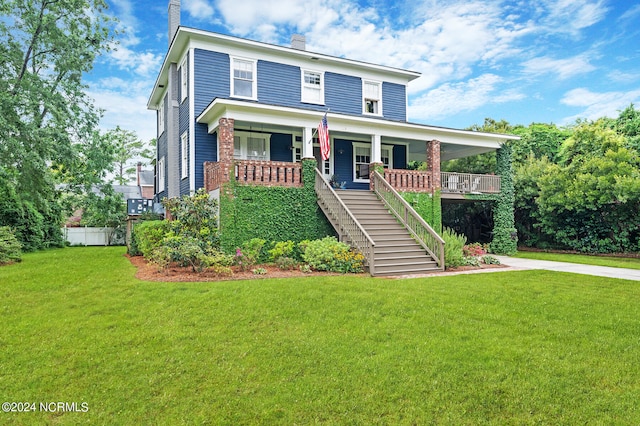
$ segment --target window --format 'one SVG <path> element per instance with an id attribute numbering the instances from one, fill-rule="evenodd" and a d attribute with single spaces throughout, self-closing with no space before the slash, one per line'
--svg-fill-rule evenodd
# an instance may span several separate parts
<path id="1" fill-rule="evenodd" d="M 164 105 L 165 103 L 163 98 L 158 108 L 158 135 L 160 135 L 164 132 L 165 128 L 164 120 L 165 114 L 165 110 Z"/>
<path id="2" fill-rule="evenodd" d="M 252 133 L 239 131 L 236 131 L 234 137 L 234 158 L 239 159 L 257 160 L 266 161 L 270 160 L 270 154 L 269 135 Z"/>
<path id="3" fill-rule="evenodd" d="M 163 157 L 158 161 L 157 166 L 157 178 L 158 180 L 157 185 L 157 189 L 158 193 L 163 192 L 165 189 L 165 158 Z"/>
<path id="4" fill-rule="evenodd" d="M 255 99 L 257 98 L 256 94 L 257 90 L 255 66 L 256 66 L 256 62 L 252 60 L 248 60 L 235 58 L 232 58 L 232 67 L 231 90 L 232 96 Z"/>
<path id="5" fill-rule="evenodd" d="M 353 143 L 354 151 L 354 182 L 369 182 L 369 168 L 371 160 L 371 145 L 365 144 L 361 144 Z"/>
<path id="6" fill-rule="evenodd" d="M 393 146 L 385 145 L 384 144 L 381 148 L 381 158 L 384 168 L 390 169 L 393 168 Z"/>
<path id="7" fill-rule="evenodd" d="M 302 143 L 298 142 L 294 142 L 292 145 L 292 161 L 298 163 L 300 163 L 302 159 Z"/>
<path id="8" fill-rule="evenodd" d="M 188 74 L 187 63 L 186 56 L 180 66 L 181 89 L 181 102 L 182 102 L 187 98 L 188 90 Z"/>
<path id="9" fill-rule="evenodd" d="M 365 81 L 363 83 L 363 97 L 364 113 L 367 114 L 381 115 L 381 96 L 380 92 L 381 86 L 380 82 Z"/>
<path id="10" fill-rule="evenodd" d="M 303 70 L 302 75 L 302 102 L 305 102 L 319 104 L 324 104 L 323 81 L 323 74 L 319 72 L 313 71 Z"/>
<path id="11" fill-rule="evenodd" d="M 187 131 L 181 135 L 181 178 L 183 179 L 188 176 L 188 144 Z"/>
<path id="12" fill-rule="evenodd" d="M 322 172 L 323 176 L 329 179 L 332 174 L 332 169 L 330 159 L 322 160 L 320 146 L 317 138 L 314 138 L 313 150 L 313 154 L 316 160 L 317 164 L 317 168 Z"/>

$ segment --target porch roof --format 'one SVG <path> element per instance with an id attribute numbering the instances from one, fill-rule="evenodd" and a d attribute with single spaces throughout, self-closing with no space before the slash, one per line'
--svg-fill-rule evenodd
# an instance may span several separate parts
<path id="1" fill-rule="evenodd" d="M 426 153 L 426 143 L 414 143 L 436 140 L 441 141 L 441 161 L 474 155 L 495 150 L 508 140 L 519 140 L 518 136 L 471 131 L 432 126 L 422 124 L 362 116 L 332 113 L 328 111 L 327 118 L 331 135 L 376 135 L 393 140 L 409 142 L 409 156 L 420 156 Z M 217 98 L 213 100 L 197 118 L 196 122 L 208 125 L 208 132 L 212 133 L 217 129 L 219 120 L 223 118 L 235 119 L 237 125 L 242 122 L 254 125 L 261 125 L 261 130 L 281 131 L 293 128 L 316 128 L 325 112 L 322 111 L 263 104 L 241 100 Z"/>

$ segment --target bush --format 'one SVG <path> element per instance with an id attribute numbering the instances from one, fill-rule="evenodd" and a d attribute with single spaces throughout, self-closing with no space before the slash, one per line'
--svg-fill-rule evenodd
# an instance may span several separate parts
<path id="1" fill-rule="evenodd" d="M 165 237 L 169 230 L 169 222 L 165 221 L 146 221 L 135 226 L 135 230 L 134 234 L 136 243 L 135 244 L 140 253 L 146 258 L 149 256 L 154 249 L 162 245 Z"/>
<path id="2" fill-rule="evenodd" d="M 463 255 L 466 257 L 479 257 L 487 254 L 488 250 L 488 244 L 481 244 L 476 242 L 471 244 L 464 245 L 463 250 Z"/>
<path id="3" fill-rule="evenodd" d="M 321 271 L 327 271 L 347 273 L 348 272 L 362 272 L 364 269 L 364 256 L 360 253 L 352 249 L 347 244 L 339 242 L 333 237 L 326 237 L 322 239 L 310 241 L 302 241 L 299 245 L 301 249 L 303 260 L 308 264 L 310 268 Z"/>
<path id="4" fill-rule="evenodd" d="M 275 262 L 276 266 L 282 270 L 292 270 L 296 269 L 299 263 L 296 259 L 290 257 L 284 256 L 279 256 Z"/>
<path id="5" fill-rule="evenodd" d="M 496 257 L 489 255 L 483 255 L 481 259 L 483 263 L 488 265 L 492 264 L 499 265 L 502 263 Z"/>
<path id="6" fill-rule="evenodd" d="M 0 226 L 0 265 L 16 262 L 20 262 L 22 253 L 21 250 L 22 246 L 11 229 L 6 226 Z"/>
<path id="7" fill-rule="evenodd" d="M 294 252 L 295 243 L 289 240 L 289 241 L 280 242 L 274 243 L 274 247 L 268 251 L 270 256 L 271 260 L 276 261 L 282 257 L 286 257 L 291 258 Z"/>
<path id="8" fill-rule="evenodd" d="M 464 262 L 463 248 L 466 242 L 466 237 L 457 233 L 449 228 L 444 228 L 442 236 L 445 241 L 445 267 L 448 268 L 463 266 Z"/>
<path id="9" fill-rule="evenodd" d="M 237 248 L 234 263 L 242 268 L 242 270 L 248 270 L 251 266 L 255 265 L 258 261 L 264 257 L 263 253 L 263 249 L 266 242 L 264 239 L 254 238 L 249 241 L 244 243 L 241 248 Z"/>

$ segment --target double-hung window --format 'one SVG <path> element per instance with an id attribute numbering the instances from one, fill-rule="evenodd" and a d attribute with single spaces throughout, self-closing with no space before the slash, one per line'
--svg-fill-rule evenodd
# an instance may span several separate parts
<path id="1" fill-rule="evenodd" d="M 315 71 L 306 70 L 302 70 L 302 102 L 318 104 L 324 104 L 323 73 Z"/>
<path id="2" fill-rule="evenodd" d="M 257 99 L 256 61 L 252 60 L 236 58 L 232 58 L 231 91 L 232 96 L 237 97 L 253 99 Z"/>
<path id="3" fill-rule="evenodd" d="M 353 143 L 353 147 L 354 173 L 354 182 L 369 182 L 370 177 L 369 174 L 369 169 L 371 161 L 371 145 L 367 144 Z"/>
<path id="4" fill-rule="evenodd" d="M 364 80 L 363 83 L 363 111 L 365 114 L 382 115 L 381 94 L 381 82 L 368 81 Z"/>
<path id="5" fill-rule="evenodd" d="M 188 137 L 187 131 L 181 135 L 181 178 L 183 179 L 188 177 Z"/>

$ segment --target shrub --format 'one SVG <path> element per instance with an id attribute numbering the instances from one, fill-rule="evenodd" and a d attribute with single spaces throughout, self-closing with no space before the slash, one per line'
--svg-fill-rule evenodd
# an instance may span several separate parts
<path id="1" fill-rule="evenodd" d="M 265 275 L 267 274 L 267 270 L 264 268 L 256 268 L 252 270 L 252 273 L 255 275 Z"/>
<path id="2" fill-rule="evenodd" d="M 502 263 L 496 257 L 489 255 L 483 255 L 481 259 L 483 263 L 488 265 L 492 264 L 499 265 Z"/>
<path id="3" fill-rule="evenodd" d="M 458 234 L 450 228 L 444 228 L 442 236 L 445 241 L 445 267 L 448 268 L 457 267 L 464 264 L 463 248 L 466 242 L 466 236 Z"/>
<path id="4" fill-rule="evenodd" d="M 135 226 L 135 233 L 136 245 L 142 255 L 146 258 L 149 256 L 154 249 L 162 245 L 165 237 L 169 230 L 169 223 L 166 221 L 145 221 Z"/>
<path id="5" fill-rule="evenodd" d="M 463 259 L 463 265 L 468 266 L 472 266 L 476 267 L 480 266 L 480 261 L 478 257 L 474 256 L 464 256 Z"/>
<path id="6" fill-rule="evenodd" d="M 289 241 L 280 242 L 274 243 L 274 247 L 268 251 L 271 260 L 276 261 L 282 257 L 292 257 L 294 251 L 295 243 L 289 240 Z"/>
<path id="7" fill-rule="evenodd" d="M 13 231 L 7 226 L 0 226 L 0 265 L 21 261 L 22 252 L 21 251 L 22 247 L 20 243 L 17 239 Z"/>
<path id="8" fill-rule="evenodd" d="M 275 262 L 276 266 L 282 270 L 291 270 L 296 269 L 299 263 L 296 259 L 291 258 L 291 257 L 282 256 L 277 258 Z"/>
<path id="9" fill-rule="evenodd" d="M 310 268 L 321 271 L 325 271 L 340 272 L 344 273 L 349 272 L 362 272 L 364 268 L 363 264 L 364 260 L 364 256 L 351 248 L 347 244 L 339 242 L 333 237 L 326 237 L 322 239 L 310 241 L 302 241 L 299 245 L 303 253 L 302 258 L 308 264 Z"/>
<path id="10" fill-rule="evenodd" d="M 266 240 L 258 238 L 254 238 L 249 241 L 244 243 L 241 248 L 236 248 L 236 253 L 234 261 L 236 265 L 240 266 L 242 270 L 247 270 L 258 262 L 263 256 L 263 250 Z"/>
<path id="11" fill-rule="evenodd" d="M 484 245 L 476 242 L 471 244 L 464 245 L 463 250 L 463 255 L 466 257 L 478 257 L 487 254 L 488 250 L 488 245 L 486 244 Z"/>
<path id="12" fill-rule="evenodd" d="M 218 201 L 210 197 L 204 189 L 200 189 L 192 195 L 185 195 L 179 198 L 165 199 L 162 201 L 174 220 L 169 222 L 172 230 L 177 234 L 197 239 L 202 242 L 211 247 L 219 248 L 219 238 L 217 225 L 218 219 Z"/>

